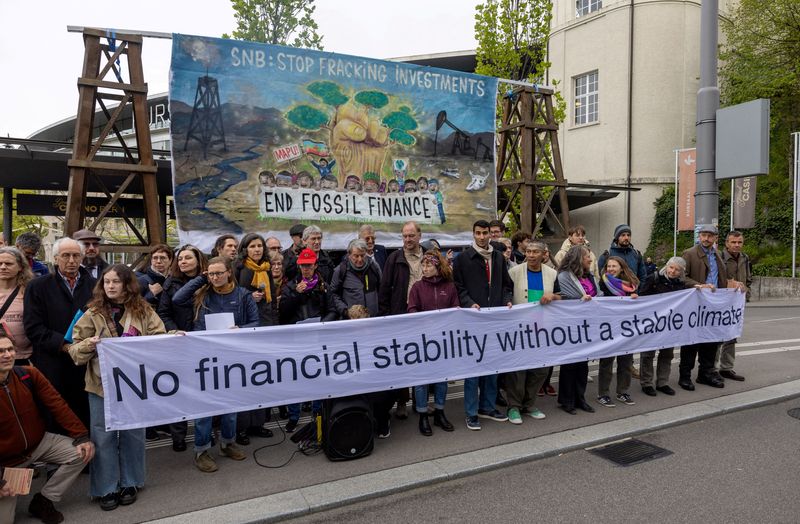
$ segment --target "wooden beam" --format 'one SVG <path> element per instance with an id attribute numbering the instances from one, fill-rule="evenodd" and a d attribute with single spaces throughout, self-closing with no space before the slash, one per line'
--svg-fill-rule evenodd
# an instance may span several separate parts
<path id="1" fill-rule="evenodd" d="M 110 171 L 114 173 L 100 173 L 102 174 L 125 173 L 135 172 L 136 173 L 146 173 L 153 174 L 157 173 L 157 166 L 153 165 L 148 165 L 124 163 L 120 163 L 86 160 L 72 159 L 67 162 L 68 167 L 80 167 L 98 170 Z"/>
<path id="2" fill-rule="evenodd" d="M 101 80 L 90 78 L 82 77 L 78 79 L 78 86 L 89 86 L 97 88 L 120 89 L 129 92 L 142 94 L 142 93 L 146 95 L 148 89 L 146 84 L 132 84 Z"/>

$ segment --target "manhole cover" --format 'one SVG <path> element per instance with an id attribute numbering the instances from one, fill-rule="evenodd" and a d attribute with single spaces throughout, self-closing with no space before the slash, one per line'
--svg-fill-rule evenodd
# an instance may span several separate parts
<path id="1" fill-rule="evenodd" d="M 631 439 L 598 448 L 592 449 L 589 451 L 596 455 L 611 461 L 620 466 L 631 466 L 643 462 L 671 455 L 672 451 L 635 439 Z"/>
<path id="2" fill-rule="evenodd" d="M 800 419 L 800 408 L 794 408 L 787 411 L 788 415 L 797 419 Z"/>

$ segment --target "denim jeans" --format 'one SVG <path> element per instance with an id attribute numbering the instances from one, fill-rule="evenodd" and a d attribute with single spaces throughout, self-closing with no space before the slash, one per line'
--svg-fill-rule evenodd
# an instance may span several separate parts
<path id="1" fill-rule="evenodd" d="M 496 409 L 497 385 L 497 374 L 478 377 L 473 377 L 464 379 L 464 398 L 465 412 L 468 417 L 477 416 L 478 410 L 489 412 Z M 480 388 L 480 394 L 477 392 Z"/>
<path id="2" fill-rule="evenodd" d="M 103 398 L 92 393 L 88 394 L 91 424 L 90 435 L 95 448 L 95 455 L 90 464 L 90 496 L 95 497 L 101 497 L 127 487 L 143 488 L 145 480 L 145 428 L 138 429 L 115 431 L 106 431 L 103 406 Z"/>
<path id="3" fill-rule="evenodd" d="M 301 412 L 301 403 L 287 405 L 288 419 L 296 421 L 299 420 Z M 316 414 L 322 412 L 322 406 L 321 401 L 317 400 L 312 402 L 312 412 Z"/>
<path id="4" fill-rule="evenodd" d="M 427 413 L 428 399 L 428 384 L 423 386 L 414 386 L 414 391 L 416 410 L 419 413 Z M 434 384 L 434 409 L 444 409 L 448 386 L 447 381 Z"/>
<path id="5" fill-rule="evenodd" d="M 194 445 L 194 449 L 196 453 L 200 453 L 211 448 L 212 426 L 212 417 L 205 417 L 207 418 L 196 419 L 194 431 L 195 436 Z M 228 414 L 220 415 L 221 429 L 221 442 L 227 444 L 235 442 L 237 423 L 237 413 Z"/>

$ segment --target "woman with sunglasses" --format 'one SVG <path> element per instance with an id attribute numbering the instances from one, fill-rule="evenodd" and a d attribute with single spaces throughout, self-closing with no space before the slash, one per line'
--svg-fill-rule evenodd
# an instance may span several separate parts
<path id="1" fill-rule="evenodd" d="M 206 271 L 207 265 L 206 257 L 196 246 L 186 245 L 177 249 L 176 253 L 163 285 L 163 290 L 160 296 L 157 312 L 168 330 L 193 331 L 193 309 L 191 304 L 180 306 L 173 303 L 173 297 L 188 281 Z M 187 447 L 185 440 L 188 426 L 186 421 L 171 423 L 168 427 L 172 440 L 172 449 L 177 452 L 185 451 Z"/>
<path id="2" fill-rule="evenodd" d="M 185 284 L 173 297 L 173 304 L 180 306 L 193 306 L 193 331 L 201 331 L 206 329 L 205 315 L 231 312 L 235 323 L 229 328 L 246 327 L 257 327 L 259 323 L 258 308 L 250 291 L 237 286 L 234 278 L 231 260 L 227 257 L 215 257 L 208 261 L 208 269 Z M 212 416 L 195 420 L 194 463 L 200 471 L 210 473 L 218 470 L 216 462 L 209 453 L 212 436 Z M 221 454 L 234 460 L 245 460 L 246 454 L 235 445 L 237 417 L 236 413 L 221 414 Z"/>

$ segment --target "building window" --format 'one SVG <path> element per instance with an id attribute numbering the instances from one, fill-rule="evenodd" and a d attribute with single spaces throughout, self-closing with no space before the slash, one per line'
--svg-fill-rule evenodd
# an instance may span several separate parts
<path id="1" fill-rule="evenodd" d="M 574 98 L 574 125 L 581 125 L 596 122 L 598 121 L 598 72 L 594 71 L 574 78 L 575 93 Z"/>
<path id="2" fill-rule="evenodd" d="M 602 0 L 576 0 L 576 17 L 584 16 L 596 11 L 602 8 Z"/>

